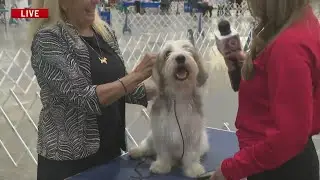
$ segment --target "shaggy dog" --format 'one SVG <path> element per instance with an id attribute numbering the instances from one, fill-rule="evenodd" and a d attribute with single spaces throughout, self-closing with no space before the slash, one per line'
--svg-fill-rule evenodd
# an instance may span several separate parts
<path id="1" fill-rule="evenodd" d="M 196 177 L 206 172 L 199 159 L 209 150 L 208 138 L 205 129 L 205 123 L 203 119 L 202 104 L 200 89 L 205 83 L 208 76 L 204 69 L 202 60 L 194 46 L 187 40 L 170 41 L 161 49 L 153 71 L 153 79 L 158 88 L 158 92 L 151 110 L 151 131 L 148 135 L 142 142 L 140 146 L 129 151 L 129 155 L 133 158 L 137 158 L 156 155 L 156 160 L 152 163 L 150 168 L 151 172 L 162 174 L 170 172 L 172 167 L 181 163 L 185 175 L 189 177 Z"/>

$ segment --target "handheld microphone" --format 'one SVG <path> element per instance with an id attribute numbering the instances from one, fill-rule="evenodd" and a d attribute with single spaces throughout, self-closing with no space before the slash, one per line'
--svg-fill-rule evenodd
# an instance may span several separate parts
<path id="1" fill-rule="evenodd" d="M 241 44 L 240 40 L 239 35 L 236 31 L 230 27 L 230 23 L 226 20 L 221 20 L 218 24 L 218 30 L 220 31 L 215 33 L 216 44 L 219 51 L 223 56 L 225 56 L 233 52 L 242 50 Z"/>

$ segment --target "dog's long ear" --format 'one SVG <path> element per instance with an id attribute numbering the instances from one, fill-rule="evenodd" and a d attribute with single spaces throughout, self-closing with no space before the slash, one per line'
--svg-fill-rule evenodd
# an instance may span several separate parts
<path id="1" fill-rule="evenodd" d="M 160 52 L 157 56 L 156 61 L 153 68 L 152 73 L 152 78 L 156 85 L 159 85 L 160 79 L 160 71 L 159 73 L 160 69 L 160 60 L 161 62 L 160 57 Z"/>
<path id="2" fill-rule="evenodd" d="M 194 52 L 193 54 L 194 58 L 197 63 L 199 71 L 197 77 L 198 87 L 202 87 L 206 82 L 208 78 L 208 74 L 205 69 L 203 63 L 204 65 L 203 59 L 198 52 L 199 51 L 195 48 L 194 47 Z"/>

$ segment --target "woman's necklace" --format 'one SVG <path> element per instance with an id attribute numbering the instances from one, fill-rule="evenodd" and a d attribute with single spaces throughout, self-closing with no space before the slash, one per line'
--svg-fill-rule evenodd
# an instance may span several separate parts
<path id="1" fill-rule="evenodd" d="M 106 57 L 102 56 L 102 52 L 97 38 L 95 34 L 93 34 L 94 37 L 99 49 L 100 53 L 100 55 L 86 40 L 82 39 L 84 38 L 80 36 L 81 39 L 95 52 L 98 56 L 101 63 L 102 64 L 107 64 L 108 62 L 107 63 L 108 59 Z"/>

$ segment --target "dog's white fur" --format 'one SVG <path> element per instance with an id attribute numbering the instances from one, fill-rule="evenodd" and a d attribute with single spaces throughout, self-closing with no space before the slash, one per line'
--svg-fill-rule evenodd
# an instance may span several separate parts
<path id="1" fill-rule="evenodd" d="M 131 149 L 129 153 L 132 158 L 139 158 L 145 156 L 157 155 L 156 160 L 151 165 L 150 170 L 154 173 L 167 173 L 171 171 L 172 166 L 181 163 L 186 176 L 195 177 L 205 173 L 205 169 L 200 163 L 200 159 L 209 149 L 208 139 L 205 129 L 205 123 L 202 116 L 201 94 L 199 88 L 203 85 L 207 78 L 203 68 L 202 63 L 197 51 L 189 41 L 186 40 L 170 41 L 162 48 L 157 59 L 156 66 L 153 72 L 153 76 L 155 83 L 159 89 L 159 93 L 154 102 L 151 112 L 151 131 L 143 141 L 139 147 Z M 188 69 L 189 75 L 187 79 L 183 81 L 178 81 L 174 76 L 178 65 L 176 58 L 181 55 L 185 57 L 185 61 L 184 65 Z M 178 126 L 177 119 L 178 119 L 183 136 L 183 140 Z M 176 120 L 174 109 L 174 100 L 176 104 L 176 112 L 177 118 Z"/>

